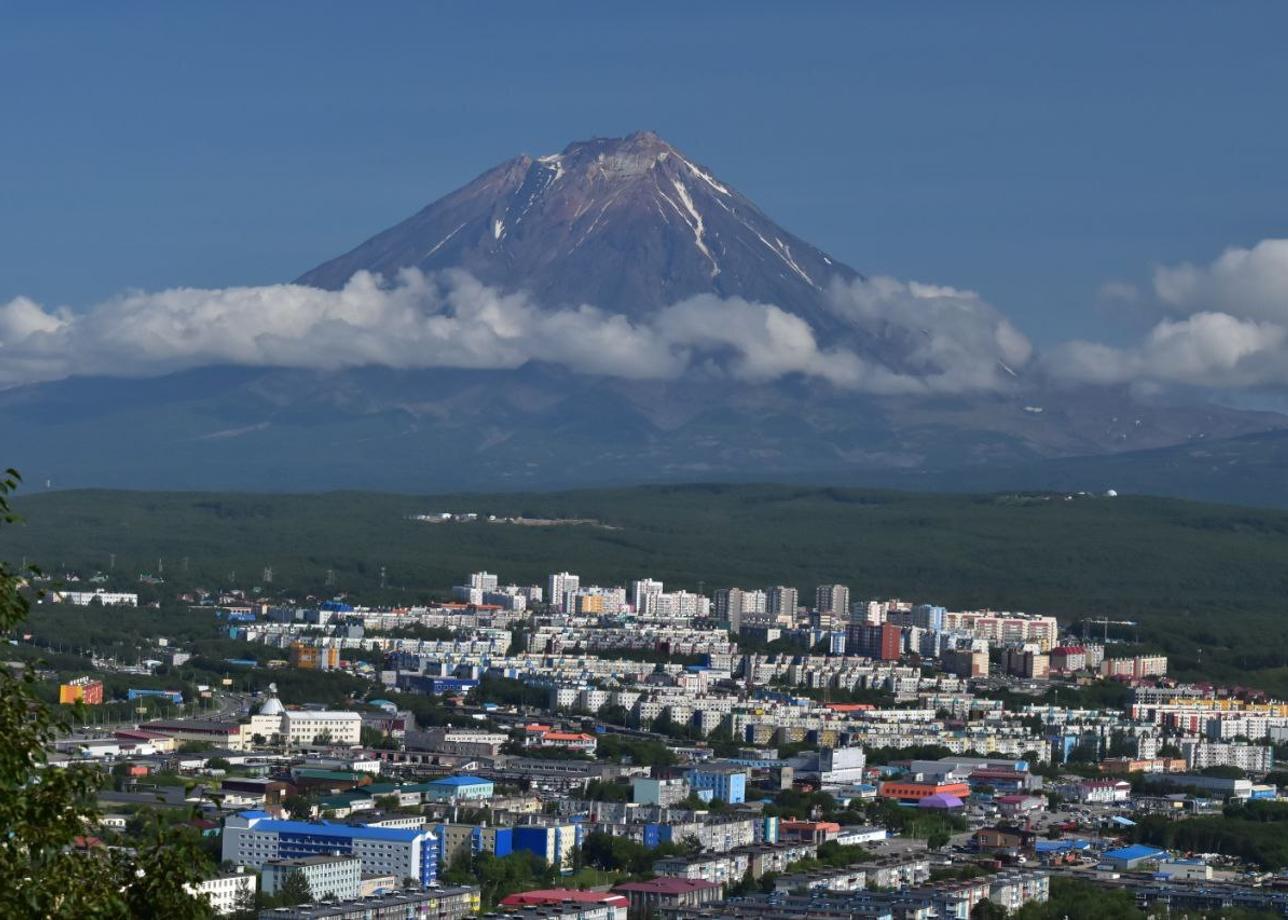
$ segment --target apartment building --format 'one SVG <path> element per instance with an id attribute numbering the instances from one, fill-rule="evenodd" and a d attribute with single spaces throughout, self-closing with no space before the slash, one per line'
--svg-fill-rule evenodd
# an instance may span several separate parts
<path id="1" fill-rule="evenodd" d="M 321 855 L 301 858 L 270 860 L 259 866 L 264 894 L 273 895 L 281 891 L 289 878 L 298 873 L 308 885 L 311 899 L 317 901 L 329 899 L 350 900 L 359 896 L 363 871 L 362 860 L 354 856 L 330 855 Z"/>

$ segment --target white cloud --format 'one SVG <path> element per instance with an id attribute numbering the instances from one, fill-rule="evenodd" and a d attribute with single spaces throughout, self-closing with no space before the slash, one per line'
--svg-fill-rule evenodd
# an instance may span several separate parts
<path id="1" fill-rule="evenodd" d="M 883 350 L 893 355 L 900 378 L 922 392 L 950 392 L 994 389 L 1004 384 L 1008 368 L 1013 372 L 1028 364 L 1034 352 L 1031 342 L 1008 319 L 974 292 L 950 287 L 900 281 L 885 276 L 835 283 L 829 291 L 829 304 L 835 313 L 881 343 Z"/>
<path id="2" fill-rule="evenodd" d="M 1180 312 L 1191 313 L 1203 310 L 1219 310 L 1236 316 L 1288 322 L 1288 239 L 1265 239 L 1249 249 L 1229 248 L 1208 266 L 1195 266 L 1189 263 L 1155 269 L 1154 290 L 1163 303 Z"/>
<path id="3" fill-rule="evenodd" d="M 1124 348 L 1086 341 L 1065 342 L 1036 359 L 1029 339 L 974 291 L 881 277 L 832 284 L 825 302 L 846 330 L 823 344 L 805 319 L 772 305 L 702 294 L 672 305 L 641 322 L 588 305 L 546 311 L 522 293 L 505 293 L 459 270 L 430 274 L 408 269 L 389 282 L 361 271 L 339 292 L 297 285 L 129 292 L 82 312 L 48 309 L 22 296 L 0 306 L 0 387 L 77 375 L 146 376 L 214 364 L 311 368 L 390 367 L 515 368 L 533 360 L 557 364 L 581 373 L 636 379 L 673 379 L 694 368 L 750 382 L 767 382 L 791 375 L 814 377 L 844 389 L 881 394 L 928 394 L 996 390 L 1011 383 L 1011 372 L 1035 365 L 1055 380 L 1075 383 L 1244 388 L 1288 385 L 1288 240 L 1265 240 L 1248 249 L 1228 249 L 1209 265 L 1160 267 L 1154 274 L 1154 299 L 1176 314 L 1156 323 L 1136 345 Z M 1122 304 L 1146 299 L 1136 288 L 1116 281 L 1102 292 Z"/>
<path id="4" fill-rule="evenodd" d="M 1028 341 L 991 315 L 991 333 L 979 332 L 966 314 L 991 311 L 969 293 L 882 281 L 880 289 L 834 290 L 838 309 L 862 327 L 880 321 L 888 338 L 906 297 L 921 305 L 912 318 L 931 327 L 953 312 L 963 317 L 946 338 L 908 332 L 907 366 L 896 372 L 841 346 L 822 348 L 808 322 L 776 306 L 700 295 L 664 308 L 644 323 L 586 305 L 574 309 L 544 310 L 523 293 L 504 293 L 459 270 L 432 274 L 407 269 L 389 283 L 361 271 L 339 292 L 297 285 L 131 292 L 79 313 L 46 310 L 24 297 L 0 306 L 0 386 L 82 375 L 147 376 L 212 364 L 320 368 L 372 365 L 398 367 L 512 368 L 537 359 L 584 373 L 639 379 L 672 379 L 693 366 L 758 383 L 796 374 L 819 378 L 840 387 L 883 393 L 909 393 L 933 388 L 994 385 L 992 371 L 964 373 L 965 357 L 982 347 L 985 366 L 997 355 L 1027 357 Z"/>
<path id="5" fill-rule="evenodd" d="M 1203 312 L 1178 321 L 1166 320 L 1155 326 L 1138 347 L 1123 349 L 1078 340 L 1058 347 L 1047 356 L 1047 366 L 1057 378 L 1097 384 L 1113 384 L 1145 381 L 1208 387 L 1247 387 L 1288 382 L 1288 356 L 1283 348 L 1288 340 L 1284 326 L 1241 319 L 1224 313 Z"/>
<path id="6" fill-rule="evenodd" d="M 1069 342 L 1047 353 L 1043 364 L 1055 379 L 1091 383 L 1159 383 L 1221 388 L 1245 388 L 1288 385 L 1288 240 L 1267 239 L 1248 249 L 1230 248 L 1206 267 L 1186 263 L 1154 270 L 1154 292 L 1159 302 L 1180 317 L 1160 320 L 1135 347 L 1119 348 L 1083 341 Z"/>

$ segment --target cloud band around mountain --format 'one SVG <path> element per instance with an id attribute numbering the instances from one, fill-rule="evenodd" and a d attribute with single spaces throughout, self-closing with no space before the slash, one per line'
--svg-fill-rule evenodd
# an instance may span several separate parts
<path id="1" fill-rule="evenodd" d="M 335 292 L 297 284 L 127 293 L 82 312 L 45 308 L 22 296 L 0 306 L 0 387 L 81 375 L 150 376 L 215 364 L 331 369 L 373 365 L 400 368 L 512 368 L 537 360 L 582 373 L 632 379 L 674 379 L 696 368 L 747 382 L 766 382 L 793 375 L 820 379 L 847 390 L 892 396 L 998 390 L 1021 368 L 1066 385 L 1143 383 L 1221 388 L 1249 388 L 1288 385 L 1288 240 L 1270 239 L 1249 248 L 1231 248 L 1207 265 L 1183 264 L 1155 269 L 1152 300 L 1163 314 L 1140 342 L 1127 348 L 1074 340 L 1037 355 L 1027 337 L 1002 314 L 973 292 L 882 277 L 832 283 L 825 302 L 849 333 L 825 344 L 805 320 L 774 305 L 702 294 L 663 308 L 641 322 L 588 305 L 551 311 L 524 294 L 500 291 L 459 270 L 426 274 L 411 268 L 388 281 L 362 271 Z"/>
<path id="2" fill-rule="evenodd" d="M 880 279 L 835 285 L 828 296 L 836 314 L 870 338 L 882 339 L 904 357 L 895 368 L 840 345 L 822 347 L 808 321 L 772 305 L 702 294 L 665 307 L 642 323 L 586 305 L 556 310 L 543 309 L 524 294 L 502 292 L 459 270 L 427 274 L 408 268 L 390 282 L 360 271 L 338 292 L 291 284 L 209 290 L 184 288 L 125 294 L 80 313 L 66 309 L 48 310 L 23 297 L 0 306 L 0 386 L 37 382 L 77 375 L 152 376 L 198 366 L 225 364 L 329 369 L 374 365 L 401 368 L 511 368 L 539 360 L 583 373 L 635 379 L 673 379 L 695 368 L 749 382 L 767 382 L 794 374 L 818 378 L 844 389 L 887 394 L 956 391 L 997 386 L 996 362 L 1024 363 L 1031 350 L 1026 340 L 998 314 L 971 293 Z"/>

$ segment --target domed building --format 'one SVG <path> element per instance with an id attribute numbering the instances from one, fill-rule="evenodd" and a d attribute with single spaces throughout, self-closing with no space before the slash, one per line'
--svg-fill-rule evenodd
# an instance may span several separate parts
<path id="1" fill-rule="evenodd" d="M 962 799 L 954 795 L 946 793 L 937 793 L 921 799 L 916 806 L 923 809 L 953 810 L 965 807 Z"/>
<path id="2" fill-rule="evenodd" d="M 276 684 L 270 684 L 268 691 L 269 695 L 255 715 L 251 716 L 249 725 L 243 727 L 243 735 L 248 734 L 252 744 L 285 744 L 291 746 L 328 745 L 332 744 L 352 746 L 360 742 L 361 715 L 356 712 L 321 710 L 288 710 L 278 698 Z"/>
<path id="3" fill-rule="evenodd" d="M 278 697 L 276 683 L 271 683 L 268 688 L 269 697 L 262 705 L 258 711 L 258 715 L 263 716 L 272 716 L 280 718 L 285 711 L 285 708 Z"/>

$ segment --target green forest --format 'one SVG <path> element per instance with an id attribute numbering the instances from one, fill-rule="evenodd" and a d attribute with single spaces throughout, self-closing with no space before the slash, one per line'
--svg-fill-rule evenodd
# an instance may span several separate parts
<path id="1" fill-rule="evenodd" d="M 1288 691 L 1288 631 L 1281 627 L 1288 600 L 1288 512 L 1141 497 L 1046 494 L 952 495 L 773 485 L 689 485 L 549 493 L 425 496 L 361 493 L 290 495 L 76 491 L 20 495 L 14 505 L 27 521 L 0 537 L 0 557 L 38 562 L 49 572 L 107 573 L 113 584 L 164 597 L 178 587 L 256 586 L 269 566 L 274 576 L 266 591 L 325 594 L 347 593 L 366 602 L 408 603 L 442 597 L 471 570 L 496 571 L 504 581 L 542 582 L 551 571 L 577 571 L 585 582 L 622 583 L 646 575 L 689 589 L 786 584 L 800 587 L 803 602 L 820 582 L 846 582 L 855 598 L 899 597 L 948 605 L 1050 613 L 1073 625 L 1088 617 L 1136 621 L 1140 627 L 1109 626 L 1111 638 L 1144 642 L 1170 655 L 1174 671 Z M 537 526 L 487 522 L 488 514 L 595 522 Z M 411 516 L 441 511 L 478 513 L 481 520 L 468 523 L 424 523 Z M 138 585 L 142 572 L 166 578 L 163 586 Z"/>

